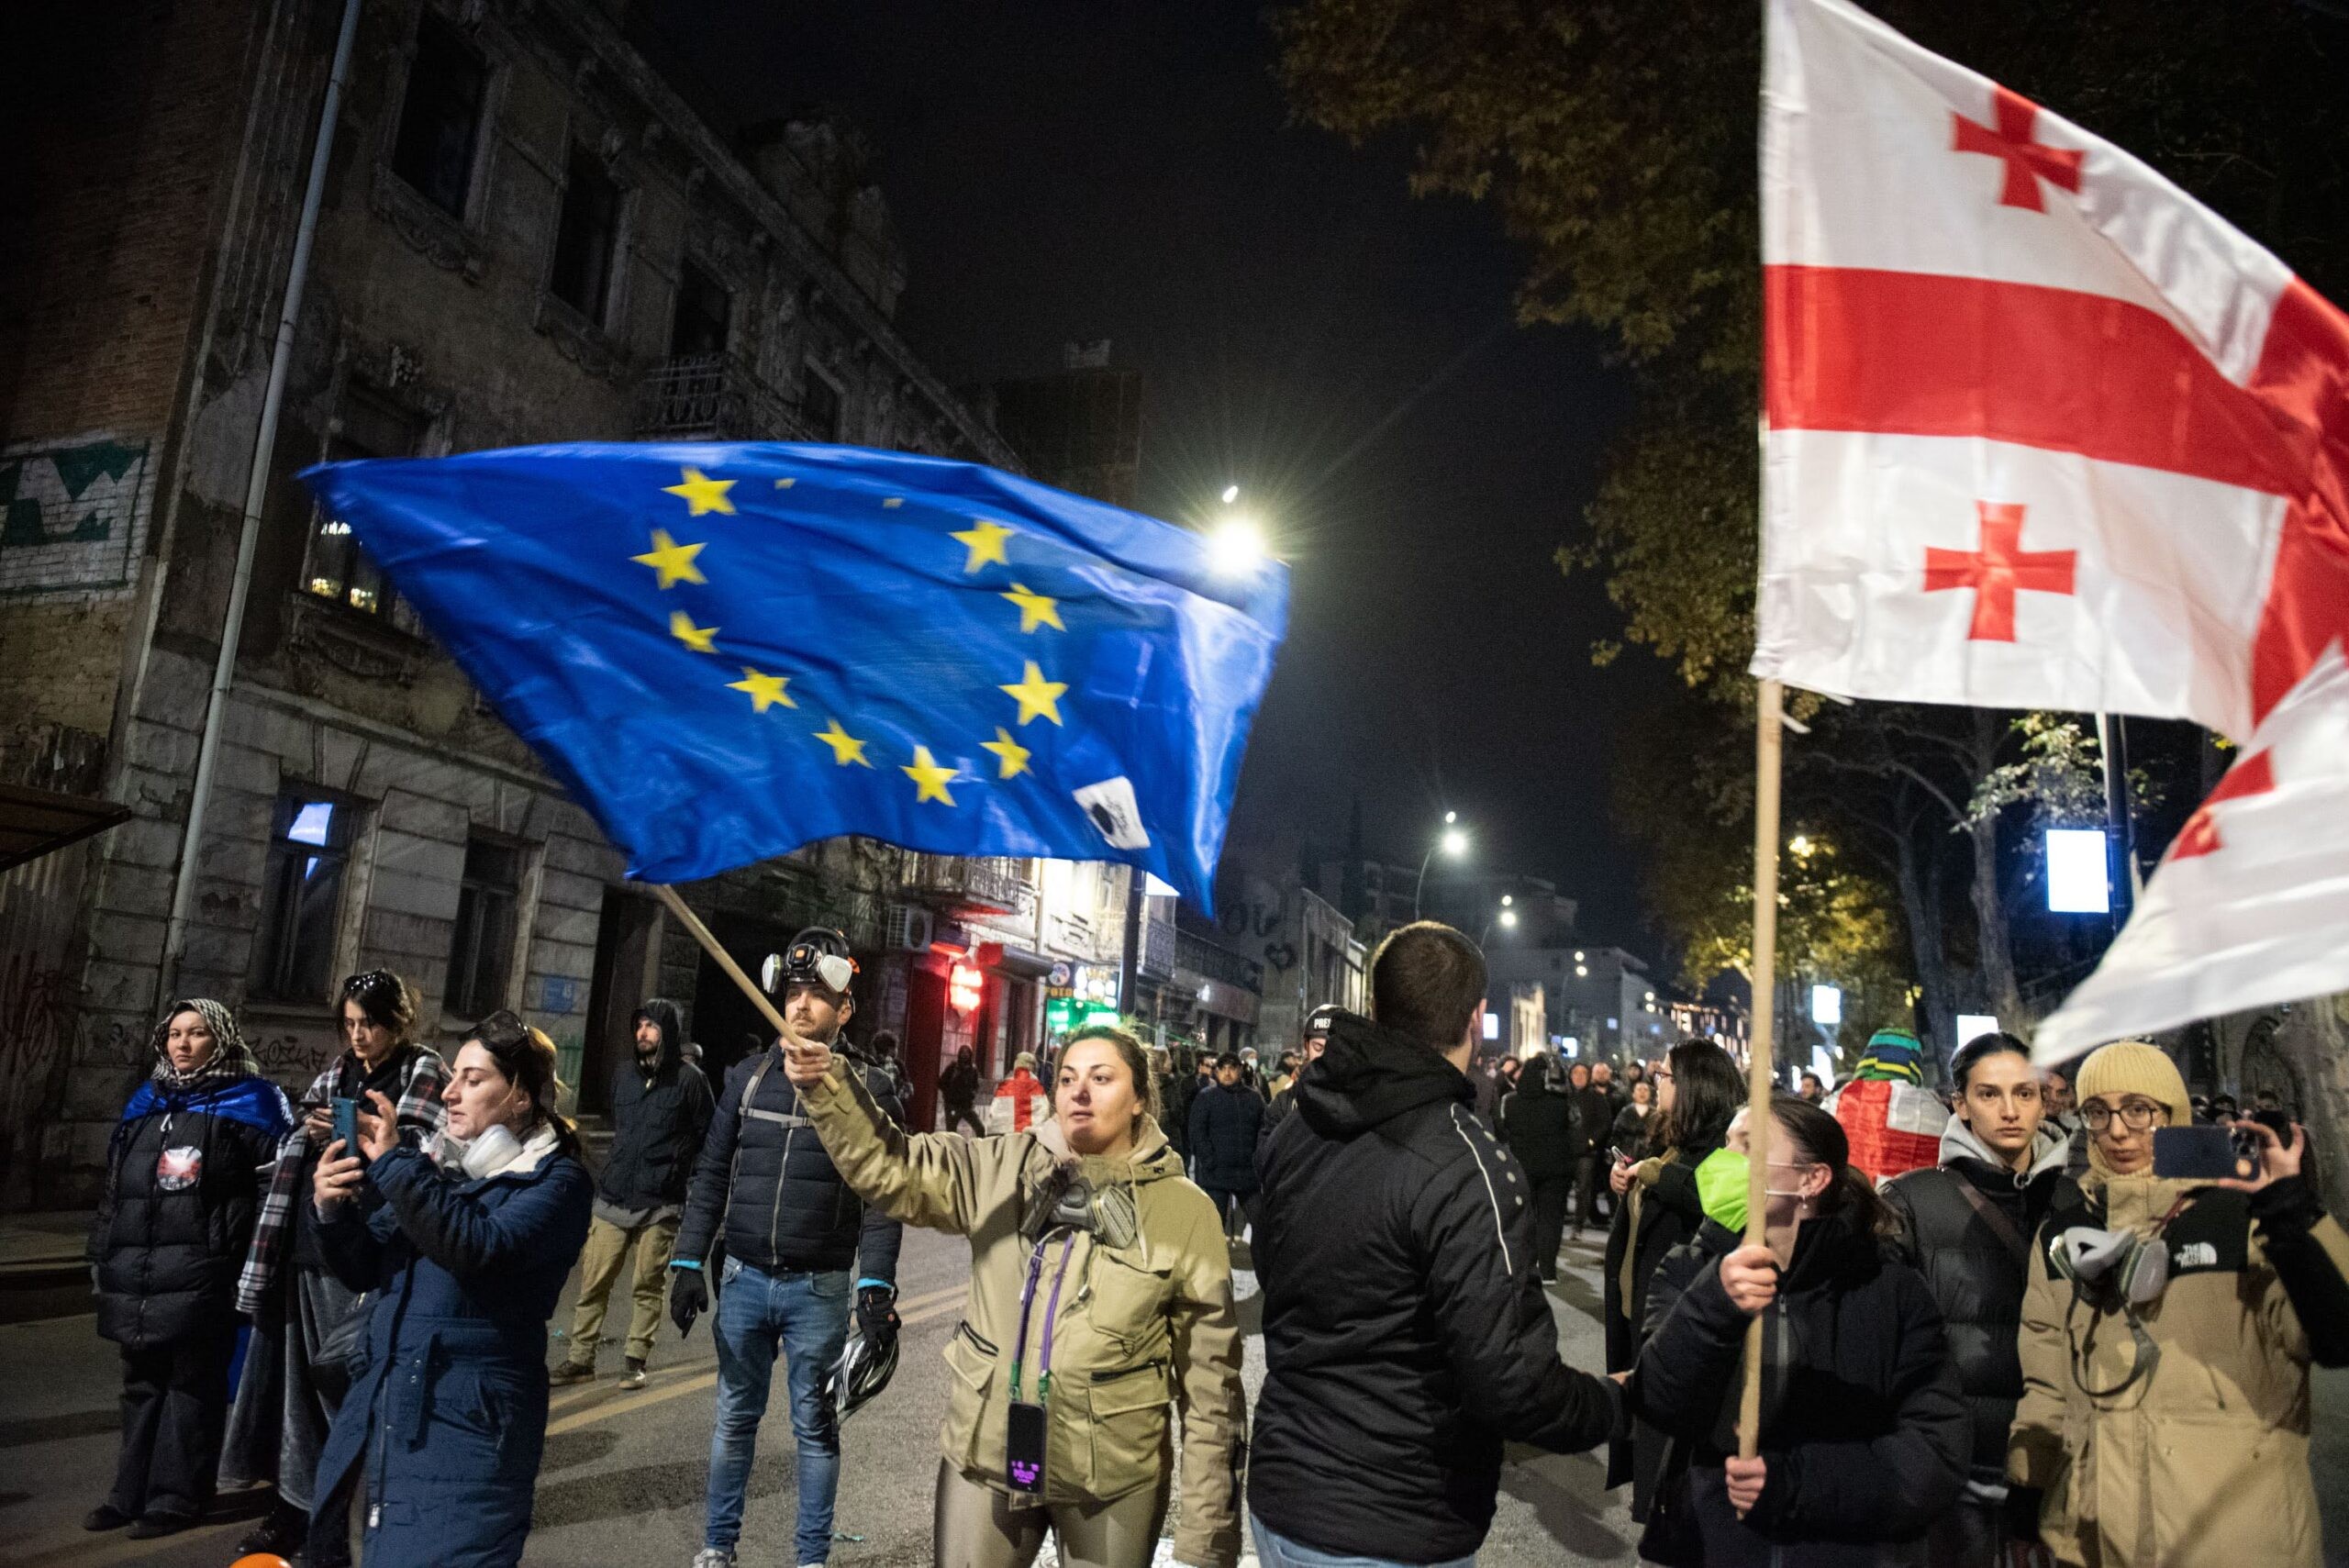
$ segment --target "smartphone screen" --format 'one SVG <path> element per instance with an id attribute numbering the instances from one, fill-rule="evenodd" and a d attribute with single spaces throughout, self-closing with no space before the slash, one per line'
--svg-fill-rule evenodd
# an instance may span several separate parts
<path id="1" fill-rule="evenodd" d="M 338 1097 L 333 1102 L 333 1118 L 331 1137 L 344 1141 L 344 1157 L 358 1155 L 358 1137 L 356 1125 L 357 1099 Z"/>
<path id="2" fill-rule="evenodd" d="M 2154 1174 L 2158 1177 L 2197 1181 L 2214 1181 L 2237 1177 L 2248 1179 L 2256 1174 L 2256 1165 L 2238 1150 L 2231 1129 L 2219 1126 L 2191 1126 L 2154 1129 Z"/>
<path id="3" fill-rule="evenodd" d="M 1043 1405 L 1020 1401 L 1010 1404 L 1008 1412 L 1007 1477 L 1014 1493 L 1038 1496 L 1043 1489 L 1043 1476 L 1047 1440 L 1047 1412 Z"/>

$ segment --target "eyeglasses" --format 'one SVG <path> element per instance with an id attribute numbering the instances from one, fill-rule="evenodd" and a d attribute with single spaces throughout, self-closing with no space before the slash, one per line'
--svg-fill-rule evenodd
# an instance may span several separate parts
<path id="1" fill-rule="evenodd" d="M 1659 1067 L 1652 1071 L 1648 1075 L 1649 1081 L 1671 1081 L 1675 1075 L 1670 1070 Z"/>
<path id="2" fill-rule="evenodd" d="M 2142 1132 L 2153 1127 L 2165 1111 L 2163 1106 L 2142 1100 L 2132 1100 L 2123 1104 L 2117 1111 L 2099 1101 L 2092 1101 L 2081 1109 L 2082 1119 L 2091 1131 L 2102 1132 L 2117 1116 L 2123 1129 L 2130 1131 Z"/>

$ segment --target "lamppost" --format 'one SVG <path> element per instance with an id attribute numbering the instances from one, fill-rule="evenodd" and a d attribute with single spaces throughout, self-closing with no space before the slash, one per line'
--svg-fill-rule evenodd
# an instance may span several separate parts
<path id="1" fill-rule="evenodd" d="M 1478 939 L 1480 948 L 1485 945 L 1495 925 L 1498 924 L 1505 931 L 1514 929 L 1518 923 L 1518 917 L 1514 908 L 1504 906 L 1489 918 Z"/>
<path id="2" fill-rule="evenodd" d="M 1413 916 L 1415 921 L 1420 918 L 1421 902 L 1425 874 L 1429 864 L 1439 849 L 1449 857 L 1459 858 L 1466 852 L 1468 842 L 1466 831 L 1456 826 L 1457 811 L 1448 811 L 1444 815 L 1445 827 L 1431 843 L 1420 865 L 1415 884 Z"/>

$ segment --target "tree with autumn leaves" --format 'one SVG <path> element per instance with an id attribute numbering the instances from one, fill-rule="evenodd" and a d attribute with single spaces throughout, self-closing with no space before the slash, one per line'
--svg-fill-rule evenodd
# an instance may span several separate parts
<path id="1" fill-rule="evenodd" d="M 1623 620 L 1621 637 L 1591 649 L 1602 663 L 1631 644 L 1674 663 L 1693 693 L 1687 723 L 1669 725 L 1684 778 L 1712 767 L 1720 781 L 1687 792 L 1619 789 L 1619 818 L 1650 851 L 1654 912 L 1697 967 L 1737 963 L 1738 890 L 1750 877 L 1749 681 L 1757 541 L 1760 284 L 1756 167 L 1762 5 L 1749 0 L 1303 0 L 1272 14 L 1283 79 L 1300 118 L 1358 141 L 1401 133 L 1415 142 L 1411 193 L 1488 203 L 1527 257 L 1516 306 L 1523 327 L 1583 323 L 1604 332 L 1639 385 L 1638 411 L 1616 443 L 1597 496 L 1579 518 L 1561 518 L 1560 567 L 1598 573 Z M 2349 5 L 2336 0 L 2240 0 L 2222 7 L 2152 0 L 1875 0 L 1868 8 L 1925 47 L 1959 60 L 2137 153 L 2275 250 L 2322 292 L 2349 295 Z M 1820 707 L 1788 756 L 1788 817 L 1833 848 L 1831 877 L 1787 867 L 1790 897 L 1819 897 L 1818 919 L 1789 917 L 1790 940 L 1853 966 L 1904 962 L 1930 1029 L 1944 1040 L 1957 1009 L 2033 1017 L 2054 997 L 2034 996 L 2014 952 L 2013 899 L 2032 887 L 2031 827 L 2093 810 L 2094 746 L 2078 718 L 1865 705 Z M 2149 751 L 2172 798 L 2191 803 L 2208 770 L 2191 741 L 2156 736 Z M 2034 959 L 2060 977 L 2062 953 Z M 1691 831 L 1692 800 L 1711 830 Z"/>

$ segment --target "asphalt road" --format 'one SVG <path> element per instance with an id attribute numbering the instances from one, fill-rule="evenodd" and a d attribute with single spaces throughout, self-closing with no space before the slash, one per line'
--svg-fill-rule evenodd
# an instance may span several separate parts
<path id="1" fill-rule="evenodd" d="M 623 1394 L 606 1380 L 555 1394 L 527 1563 L 536 1568 L 685 1568 L 699 1543 L 716 1372 L 707 1324 L 681 1343 L 665 1325 L 647 1388 Z M 227 1568 L 245 1522 L 221 1523 L 158 1543 L 83 1533 L 77 1523 L 109 1485 L 116 1447 L 118 1364 L 84 1314 L 0 1328 L 0 1561 L 22 1568 L 87 1568 L 132 1563 L 161 1568 Z M 934 1234 L 908 1232 L 904 1255 L 900 1308 L 907 1323 L 901 1368 L 887 1393 L 846 1425 L 834 1562 L 841 1568 L 880 1568 L 929 1562 L 937 1427 L 947 1394 L 941 1351 L 958 1318 L 968 1270 L 963 1244 Z M 1505 1473 L 1497 1518 L 1480 1561 L 1503 1567 L 1637 1562 L 1624 1493 L 1603 1490 L 1603 1458 L 1516 1451 Z M 778 1391 L 751 1486 L 741 1556 L 745 1568 L 791 1567 L 794 1462 L 784 1403 Z M 2327 1561 L 2349 1562 L 2348 1383 L 2333 1375 L 2319 1383 L 2319 1485 L 2335 1548 Z M 1563 1280 L 1549 1292 L 1569 1363 L 1596 1370 L 1601 1359 L 1596 1244 L 1568 1244 Z M 1251 1401 L 1264 1373 L 1252 1274 L 1240 1273 Z M 619 1350 L 609 1346 L 602 1362 L 616 1372 Z"/>

